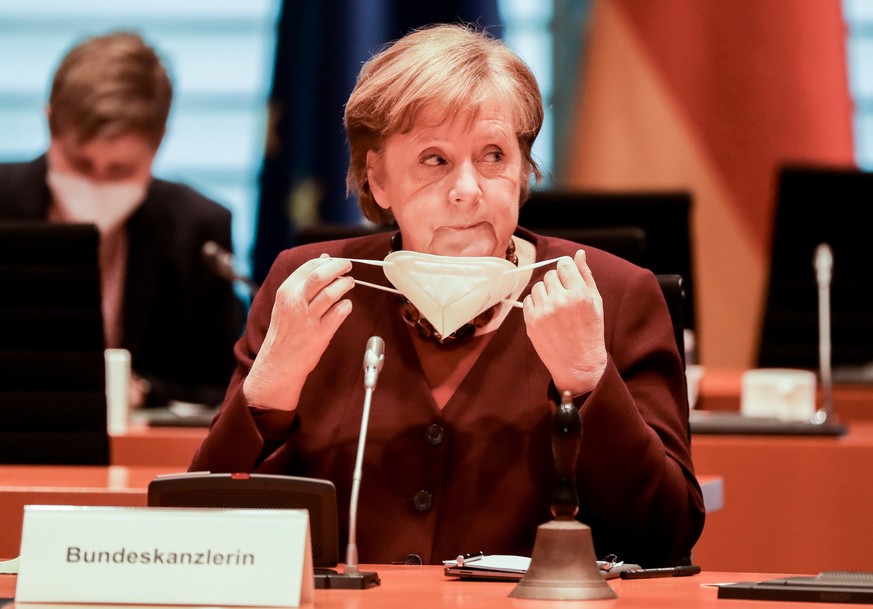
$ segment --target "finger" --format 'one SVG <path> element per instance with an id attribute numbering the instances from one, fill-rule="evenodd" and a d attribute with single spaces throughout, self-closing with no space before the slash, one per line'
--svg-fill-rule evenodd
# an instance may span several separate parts
<path id="1" fill-rule="evenodd" d="M 533 297 L 530 293 L 522 299 L 522 311 L 531 311 L 534 305 Z"/>
<path id="2" fill-rule="evenodd" d="M 332 337 L 341 325 L 350 314 L 353 308 L 351 301 L 346 298 L 337 302 L 330 307 L 321 319 L 321 329 L 329 333 Z"/>
<path id="3" fill-rule="evenodd" d="M 305 280 L 313 271 L 326 262 L 326 254 L 322 254 L 319 258 L 314 258 L 307 261 L 301 265 L 290 274 L 283 283 L 295 283 L 298 285 L 304 284 Z"/>
<path id="4" fill-rule="evenodd" d="M 583 277 L 581 269 L 576 261 L 568 257 L 561 257 L 557 263 L 556 270 L 562 285 L 569 290 L 577 290 L 585 288 L 587 284 Z M 584 261 L 584 250 L 578 250 L 576 254 L 576 260 L 578 260 L 581 253 L 582 263 L 587 271 L 587 265 Z"/>
<path id="5" fill-rule="evenodd" d="M 545 287 L 546 294 L 555 295 L 565 288 L 564 287 L 556 269 L 554 269 L 547 271 L 542 281 L 542 282 Z"/>
<path id="6" fill-rule="evenodd" d="M 587 264 L 587 256 L 584 250 L 581 249 L 576 252 L 574 259 L 575 265 L 578 270 L 581 277 L 587 287 L 593 290 L 597 289 L 595 280 L 589 266 Z"/>
<path id="7" fill-rule="evenodd" d="M 351 269 L 351 264 L 349 261 L 326 258 L 321 258 L 313 260 L 316 264 L 305 279 L 303 287 L 303 295 L 305 300 L 309 303 L 328 285 L 341 275 L 348 273 Z"/>
<path id="8" fill-rule="evenodd" d="M 539 281 L 531 288 L 531 292 L 526 299 L 530 297 L 532 306 L 540 306 L 547 298 L 547 294 L 545 286 L 543 282 Z"/>
<path id="9" fill-rule="evenodd" d="M 347 292 L 353 288 L 355 284 L 353 279 L 349 276 L 340 276 L 335 279 L 315 295 L 309 304 L 309 313 L 314 317 L 321 317 L 326 314 L 330 307 L 334 306 Z"/>

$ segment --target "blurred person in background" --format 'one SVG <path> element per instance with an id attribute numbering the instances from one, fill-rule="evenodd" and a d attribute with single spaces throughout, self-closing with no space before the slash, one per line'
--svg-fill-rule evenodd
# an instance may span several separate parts
<path id="1" fill-rule="evenodd" d="M 95 224 L 100 232 L 99 256 L 105 347 L 130 350 L 132 371 L 131 406 L 160 406 L 175 401 L 214 405 L 220 402 L 234 366 L 233 345 L 243 329 L 244 306 L 228 281 L 213 273 L 202 254 L 204 244 L 211 241 L 232 252 L 230 210 L 185 185 L 153 178 L 152 165 L 164 136 L 172 99 L 172 83 L 159 55 L 135 32 L 114 32 L 85 39 L 68 52 L 55 72 L 46 112 L 51 139 L 46 153 L 28 162 L 0 164 L 0 220 Z"/>

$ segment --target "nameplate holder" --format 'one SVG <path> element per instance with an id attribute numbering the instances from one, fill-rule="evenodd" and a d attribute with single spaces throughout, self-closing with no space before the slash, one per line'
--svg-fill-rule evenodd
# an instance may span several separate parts
<path id="1" fill-rule="evenodd" d="M 315 599 L 308 510 L 84 507 L 25 505 L 15 602 L 20 603 L 64 603 L 251 606 L 264 607 L 296 607 Z"/>

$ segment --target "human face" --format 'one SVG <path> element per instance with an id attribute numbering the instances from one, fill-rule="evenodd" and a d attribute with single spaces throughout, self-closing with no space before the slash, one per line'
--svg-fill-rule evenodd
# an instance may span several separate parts
<path id="1" fill-rule="evenodd" d="M 112 138 L 99 138 L 83 143 L 78 142 L 75 133 L 67 133 L 51 137 L 48 154 L 49 164 L 52 170 L 63 173 L 72 173 L 95 183 L 120 182 L 132 182 L 145 185 L 150 181 L 152 165 L 157 149 L 151 141 L 139 134 L 131 133 Z"/>
<path id="2" fill-rule="evenodd" d="M 510 116 L 500 111 L 497 103 L 487 104 L 476 116 L 464 114 L 439 124 L 420 119 L 408 133 L 394 133 L 386 139 L 380 152 L 370 151 L 367 156 L 369 185 L 376 201 L 381 207 L 392 211 L 402 234 L 404 249 L 447 256 L 492 256 L 503 257 L 517 223 L 523 160 Z"/>

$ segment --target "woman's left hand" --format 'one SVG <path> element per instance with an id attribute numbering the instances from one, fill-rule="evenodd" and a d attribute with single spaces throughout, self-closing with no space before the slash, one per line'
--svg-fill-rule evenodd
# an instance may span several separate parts
<path id="1" fill-rule="evenodd" d="M 569 391 L 573 395 L 585 393 L 593 389 L 604 373 L 607 361 L 604 334 L 603 311 L 602 299 L 586 261 L 584 250 L 578 250 L 573 261 L 568 257 L 561 258 L 557 263 L 556 269 L 548 271 L 543 280 L 535 284 L 530 293 L 524 300 L 523 312 L 528 335 L 539 356 L 547 367 L 559 392 Z"/>

